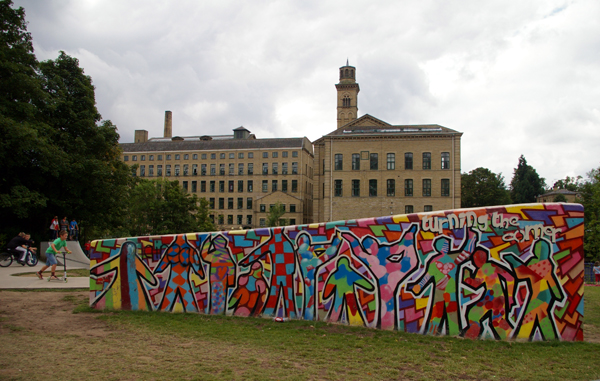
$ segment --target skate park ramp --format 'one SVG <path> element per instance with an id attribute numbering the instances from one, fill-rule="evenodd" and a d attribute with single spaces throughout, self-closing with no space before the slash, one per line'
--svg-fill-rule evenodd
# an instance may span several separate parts
<path id="1" fill-rule="evenodd" d="M 67 248 L 73 253 L 65 255 L 66 267 L 68 269 L 82 268 L 89 269 L 90 265 L 90 261 L 83 251 L 78 241 L 67 241 Z M 45 262 L 46 258 L 45 253 L 49 246 L 50 242 L 41 242 L 40 262 Z M 59 264 L 58 267 L 61 267 L 63 264 L 63 257 L 62 253 L 57 255 L 57 259 Z M 64 248 L 60 250 L 64 252 Z"/>

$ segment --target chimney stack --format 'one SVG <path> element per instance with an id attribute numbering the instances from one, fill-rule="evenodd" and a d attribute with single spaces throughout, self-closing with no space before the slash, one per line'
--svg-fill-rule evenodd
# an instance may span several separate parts
<path id="1" fill-rule="evenodd" d="M 172 112 L 170 111 L 165 111 L 164 131 L 164 137 L 167 138 L 171 138 L 172 136 Z"/>

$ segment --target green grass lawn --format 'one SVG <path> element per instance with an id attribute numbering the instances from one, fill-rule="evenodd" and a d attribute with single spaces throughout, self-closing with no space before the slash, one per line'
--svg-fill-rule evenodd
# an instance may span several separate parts
<path id="1" fill-rule="evenodd" d="M 428 336 L 345 326 L 318 322 L 294 321 L 279 323 L 264 318 L 241 318 L 205 315 L 118 311 L 98 316 L 112 327 L 132 332 L 153 342 L 175 342 L 173 357 L 179 359 L 189 357 L 189 361 L 179 364 L 173 374 L 175 378 L 184 378 L 192 372 L 199 379 L 325 379 L 329 380 L 352 379 L 423 379 L 550 380 L 600 379 L 600 344 L 585 342 L 499 342 Z M 600 287 L 585 287 L 585 330 L 599 339 L 600 327 Z M 154 367 L 136 375 L 142 378 L 165 377 Z M 88 307 L 78 307 L 77 311 L 89 311 Z M 187 347 L 200 348 L 189 352 Z"/>

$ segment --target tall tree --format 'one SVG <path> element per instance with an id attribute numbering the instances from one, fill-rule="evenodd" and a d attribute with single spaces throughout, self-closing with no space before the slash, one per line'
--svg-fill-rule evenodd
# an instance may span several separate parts
<path id="1" fill-rule="evenodd" d="M 499 205 L 509 204 L 511 202 L 509 193 L 504 182 L 504 177 L 500 174 L 496 174 L 486 168 L 479 167 L 467 173 L 463 173 L 461 181 L 461 207 L 475 207 Z"/>
<path id="2" fill-rule="evenodd" d="M 539 176 L 536 170 L 532 166 L 528 165 L 525 157 L 521 154 L 517 168 L 514 169 L 514 174 L 511 183 L 511 189 L 510 193 L 513 204 L 528 203 L 535 202 L 537 196 L 544 193 L 545 184 L 545 180 Z"/>
<path id="3" fill-rule="evenodd" d="M 267 218 L 266 225 L 269 227 L 283 226 L 287 224 L 287 220 L 280 218 L 286 213 L 284 207 L 281 202 L 276 202 L 270 209 Z"/>
<path id="4" fill-rule="evenodd" d="M 587 174 L 588 178 L 582 185 L 580 189 L 582 198 L 581 202 L 584 207 L 584 224 L 585 228 L 584 241 L 584 252 L 588 260 L 600 260 L 600 168 L 593 169 Z"/>

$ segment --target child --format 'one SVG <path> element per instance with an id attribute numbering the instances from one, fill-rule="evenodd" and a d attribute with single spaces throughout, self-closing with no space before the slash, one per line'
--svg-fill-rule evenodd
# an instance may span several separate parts
<path id="1" fill-rule="evenodd" d="M 600 284 L 600 261 L 596 261 L 594 265 L 593 270 L 595 277 L 595 284 L 598 285 Z"/>
<path id="2" fill-rule="evenodd" d="M 58 280 L 55 274 L 55 270 L 57 265 L 57 261 L 55 256 L 63 246 L 68 254 L 72 252 L 66 248 L 67 243 L 66 241 L 68 234 L 67 230 L 62 230 L 60 234 L 59 238 L 51 242 L 46 252 L 46 258 L 47 256 L 46 264 L 40 271 L 36 273 L 39 279 L 44 279 L 42 274 L 47 268 L 51 267 L 51 275 L 50 280 Z"/>

